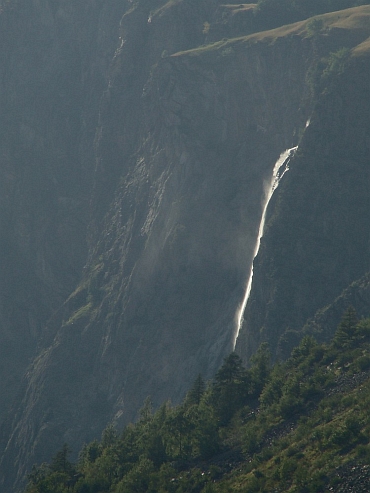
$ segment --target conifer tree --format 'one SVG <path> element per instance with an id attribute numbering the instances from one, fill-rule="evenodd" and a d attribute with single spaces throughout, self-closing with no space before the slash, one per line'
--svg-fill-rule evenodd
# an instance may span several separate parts
<path id="1" fill-rule="evenodd" d="M 349 306 L 343 316 L 335 334 L 333 341 L 334 345 L 338 347 L 350 347 L 352 344 L 355 337 L 356 331 L 356 327 L 358 320 L 356 312 L 353 306 Z"/>
<path id="2" fill-rule="evenodd" d="M 199 374 L 193 384 L 193 385 L 187 394 L 185 401 L 186 406 L 187 405 L 199 405 L 202 397 L 204 394 L 206 386 L 201 374 Z"/>

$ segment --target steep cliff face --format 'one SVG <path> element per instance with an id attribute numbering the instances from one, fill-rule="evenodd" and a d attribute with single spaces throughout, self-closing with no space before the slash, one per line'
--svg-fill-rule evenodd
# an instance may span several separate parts
<path id="1" fill-rule="evenodd" d="M 110 2 L 108 11 L 103 3 L 67 1 L 27 1 L 1 2 L 0 17 L 0 301 L 0 419 L 2 423 L 20 387 L 21 378 L 35 353 L 47 321 L 71 293 L 80 279 L 87 255 L 86 235 L 94 165 L 93 145 L 98 117 L 99 100 L 106 85 L 107 67 L 116 47 L 118 32 L 116 17 L 120 18 L 124 10 L 122 2 Z M 116 34 L 115 44 L 103 34 L 112 29 L 114 25 Z M 8 432 L 6 423 L 2 428 Z"/>
<path id="2" fill-rule="evenodd" d="M 32 27 L 19 25 L 18 10 L 5 12 L 17 28 L 9 46 L 16 46 L 16 33 L 33 34 L 47 63 L 31 64 L 24 77 L 35 82 L 24 104 L 33 123 L 1 140 L 23 150 L 19 179 L 14 180 L 13 202 L 3 206 L 17 216 L 3 216 L 4 243 L 12 241 L 24 254 L 23 280 L 29 271 L 38 300 L 31 303 L 40 318 L 34 338 L 41 348 L 28 370 L 23 386 L 3 434 L 3 491 L 12 491 L 33 463 L 47 460 L 66 441 L 77 451 L 82 443 L 97 437 L 110 419 L 120 424 L 134 419 L 145 397 L 151 395 L 155 406 L 169 397 L 178 402 L 199 372 L 208 379 L 232 349 L 235 332 L 235 315 L 244 294 L 260 220 L 265 185 L 281 152 L 300 143 L 300 153 L 283 183 L 261 248 L 265 267 L 256 268 L 256 282 L 237 349 L 247 356 L 265 336 L 259 332 L 268 317 L 272 344 L 285 329 L 285 277 L 291 277 L 283 261 L 290 246 L 289 259 L 311 265 L 317 232 L 309 234 L 312 195 L 323 200 L 313 204 L 312 219 L 331 228 L 343 215 L 332 208 L 326 188 L 331 178 L 338 181 L 336 163 L 344 159 L 343 171 L 357 166 L 358 144 L 367 143 L 368 131 L 340 124 L 346 112 L 356 121 L 351 104 L 362 108 L 361 95 L 348 104 L 344 97 L 349 86 L 366 95 L 366 80 L 343 73 L 338 88 L 332 88 L 314 108 L 314 78 L 318 60 L 339 48 L 356 46 L 368 37 L 368 8 L 324 17 L 320 32 L 312 33 L 306 21 L 270 32 L 201 46 L 212 33 L 204 23 L 223 14 L 218 1 L 182 2 L 62 2 L 54 9 L 47 1 L 21 4 Z M 294 310 L 295 323 L 304 322 L 326 290 L 311 294 L 308 281 L 298 288 L 298 277 L 288 293 L 300 292 Z M 357 244 L 347 240 L 351 255 L 359 249 L 364 252 L 356 269 L 351 261 L 338 278 L 333 263 L 326 267 L 333 286 L 339 282 L 338 293 L 362 272 L 366 251 L 362 238 Z M 352 64 L 354 72 L 367 74 L 367 57 L 360 57 Z M 315 272 L 320 270 L 332 251 L 323 245 Z M 11 187 L 16 162 L 10 162 L 3 172 Z M 297 223 L 306 228 L 307 238 L 296 233 L 296 243 L 289 244 Z M 354 219 L 356 208 L 338 227 L 344 233 Z M 22 95 L 21 75 L 13 69 L 18 86 L 15 101 Z M 357 199 L 365 211 L 365 179 Z M 12 107 L 7 113 L 13 126 L 21 128 Z M 368 147 L 363 147 L 362 166 L 365 172 Z M 23 199 L 37 194 L 40 203 L 32 199 L 30 208 Z M 361 27 L 349 20 L 355 16 L 365 19 Z M 341 141 L 341 148 L 326 143 L 328 138 Z M 303 296 L 312 297 L 312 307 L 304 304 Z M 30 328 L 29 316 L 19 336 Z M 324 207 L 329 217 L 318 221 Z M 344 202 L 349 208 L 352 195 L 348 193 Z M 337 295 L 333 287 L 324 299 Z M 4 108 L 11 100 L 10 95 L 3 98 Z M 46 303 L 42 293 L 56 299 Z M 30 54 L 26 51 L 23 58 L 30 64 Z M 44 115 L 51 111 L 53 125 Z M 292 254 L 305 250 L 307 257 Z M 358 186 L 357 173 L 351 186 Z M 68 71 L 68 85 L 62 75 Z M 21 38 L 19 50 L 27 43 Z M 13 269 L 14 261 L 3 267 Z M 46 329 L 39 333 L 47 318 Z"/>
<path id="3" fill-rule="evenodd" d="M 370 204 L 369 185 L 370 181 L 369 84 L 369 60 L 367 51 L 357 48 L 341 74 L 336 75 L 320 98 L 290 170 L 277 194 L 274 213 L 270 220 L 256 261 L 253 286 L 237 348 L 246 358 L 252 354 L 263 340 L 268 340 L 273 348 L 278 348 L 280 335 L 287 329 L 300 329 L 308 318 L 313 317 L 318 309 L 330 304 L 348 286 L 370 270 L 370 234 L 368 214 Z M 358 299 L 352 295 L 353 304 L 365 316 L 361 295 Z M 326 326 L 327 337 L 334 332 L 339 316 L 332 316 L 330 331 Z"/>
<path id="4" fill-rule="evenodd" d="M 95 130 L 89 125 L 83 127 L 83 113 L 86 103 L 82 78 L 87 58 L 95 56 L 94 49 L 87 55 L 85 46 L 78 42 L 81 26 L 82 9 L 67 2 L 59 9 L 50 6 L 48 2 L 19 2 L 7 4 L 0 16 L 1 56 L 0 64 L 1 146 L 0 214 L 1 282 L 0 314 L 1 359 L 3 367 L 0 392 L 5 398 L 1 400 L 0 417 L 4 415 L 18 386 L 19 379 L 33 353 L 43 326 L 50 315 L 64 300 L 76 284 L 86 257 L 85 227 L 91 170 L 90 157 L 86 154 L 88 133 Z M 87 43 L 89 33 L 84 33 Z"/>

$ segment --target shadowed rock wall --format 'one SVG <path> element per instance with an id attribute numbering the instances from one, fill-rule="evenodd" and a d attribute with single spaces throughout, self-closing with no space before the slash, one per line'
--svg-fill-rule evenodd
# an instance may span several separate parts
<path id="1" fill-rule="evenodd" d="M 52 9 L 48 2 L 19 3 L 32 21 L 21 24 L 18 10 L 6 12 L 6 26 L 10 15 L 21 36 L 29 35 L 37 24 L 33 43 L 39 42 L 39 65 L 31 63 L 25 76 L 28 82 L 41 79 L 25 102 L 25 115 L 31 100 L 33 124 L 2 139 L 6 144 L 12 137 L 16 149 L 32 142 L 31 150 L 23 153 L 21 173 L 41 179 L 43 194 L 31 179 L 16 180 L 22 199 L 29 193 L 33 200 L 14 217 L 12 205 L 2 221 L 13 231 L 28 231 L 33 243 L 15 242 L 26 258 L 21 274 L 23 280 L 27 272 L 45 287 L 31 290 L 41 307 L 42 292 L 56 298 L 45 306 L 34 340 L 39 346 L 3 428 L 2 491 L 15 491 L 33 463 L 47 460 L 67 441 L 76 452 L 84 442 L 97 438 L 109 420 L 121 425 L 135 418 L 144 398 L 151 394 L 155 407 L 169 397 L 177 403 L 199 373 L 209 379 L 232 348 L 236 311 L 244 294 L 260 220 L 265 183 L 280 153 L 303 139 L 300 148 L 310 156 L 323 156 L 324 148 L 313 149 L 323 127 L 314 117 L 306 133 L 304 127 L 314 108 L 312 74 L 319 58 L 344 45 L 351 47 L 367 37 L 368 31 L 345 27 L 308 37 L 305 22 L 269 33 L 202 46 L 206 39 L 203 23 L 217 11 L 218 1 L 182 2 L 64 2 Z M 300 177 L 287 194 L 287 211 L 293 212 L 298 203 L 297 221 L 307 226 L 308 210 L 293 194 L 309 193 L 308 178 Z M 246 335 L 241 335 L 238 351 L 248 356 L 261 339 L 257 322 Z M 313 113 L 340 122 L 349 106 L 336 113 L 337 105 L 322 97 L 321 105 Z M 279 297 L 262 298 L 256 313 L 272 313 Z M 276 271 L 266 270 L 259 289 L 270 293 L 269 277 Z M 30 58 L 23 38 L 13 57 Z M 31 174 L 28 157 L 37 150 L 41 156 Z M 39 144 L 32 138 L 36 125 L 44 125 Z M 32 214 L 39 227 L 31 226 L 27 214 L 40 204 Z M 18 129 L 15 109 L 8 110 L 10 120 Z M 279 329 L 271 328 L 272 342 L 278 340 Z M 4 235 L 4 244 L 13 240 L 14 232 Z M 294 310 L 296 321 L 302 303 L 301 297 Z M 349 279 L 355 270 L 349 267 L 343 279 Z M 16 161 L 9 161 L 10 181 Z M 307 297 L 309 283 L 298 292 Z M 271 300 L 271 312 L 265 310 L 265 302 Z M 314 175 L 302 165 L 301 174 Z M 278 192 L 289 186 L 285 178 Z M 275 224 L 284 224 L 285 212 Z M 284 268 L 278 282 L 286 278 Z M 10 270 L 17 263 L 8 261 Z"/>

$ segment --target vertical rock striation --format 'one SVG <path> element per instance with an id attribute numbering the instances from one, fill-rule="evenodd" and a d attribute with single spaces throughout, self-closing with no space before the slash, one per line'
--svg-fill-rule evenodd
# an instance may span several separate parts
<path id="1" fill-rule="evenodd" d="M 94 159 L 93 146 L 101 96 L 106 86 L 108 64 L 116 47 L 118 36 L 118 20 L 125 10 L 121 1 L 102 2 L 68 1 L 19 1 L 1 2 L 0 17 L 0 298 L 0 421 L 2 425 L 2 441 L 4 447 L 9 437 L 9 423 L 18 407 L 11 404 L 19 391 L 24 372 L 35 355 L 45 334 L 44 329 L 46 322 L 63 303 L 79 282 L 88 252 L 86 237 L 93 179 Z M 11 463 L 5 467 L 5 471 L 14 469 Z M 106 36 L 109 31 L 115 32 L 116 36 Z"/>

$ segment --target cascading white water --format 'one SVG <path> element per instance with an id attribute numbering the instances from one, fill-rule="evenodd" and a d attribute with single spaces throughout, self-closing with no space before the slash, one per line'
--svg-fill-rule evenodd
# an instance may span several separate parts
<path id="1" fill-rule="evenodd" d="M 237 338 L 242 324 L 244 311 L 251 291 L 253 275 L 253 262 L 258 253 L 261 239 L 263 235 L 266 215 L 267 208 L 273 194 L 277 188 L 282 178 L 289 168 L 289 161 L 296 151 L 298 146 L 286 150 L 286 151 L 281 154 L 274 167 L 270 182 L 266 185 L 261 219 L 251 267 L 247 283 L 244 297 L 235 315 L 235 321 L 236 329 L 233 344 L 234 349 L 235 347 Z"/>

